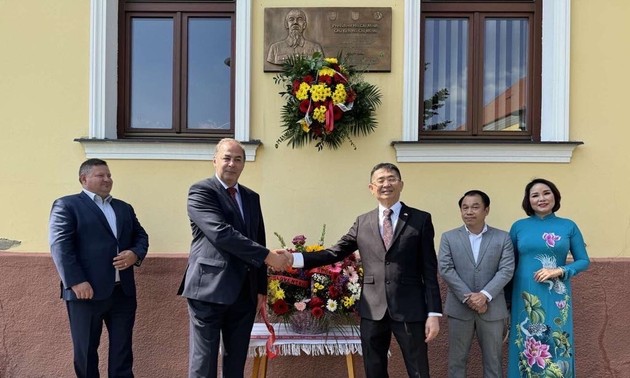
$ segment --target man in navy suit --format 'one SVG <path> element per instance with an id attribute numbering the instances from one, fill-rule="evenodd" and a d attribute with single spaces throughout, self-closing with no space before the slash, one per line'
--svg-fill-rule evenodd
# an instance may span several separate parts
<path id="1" fill-rule="evenodd" d="M 359 311 L 361 317 L 360 330 L 365 373 L 367 378 L 388 378 L 387 363 L 392 332 L 400 346 L 409 377 L 429 377 L 427 344 L 439 334 L 439 318 L 442 310 L 440 292 L 437 277 L 437 260 L 434 245 L 434 231 L 430 213 L 409 207 L 399 200 L 404 185 L 399 169 L 392 163 L 379 163 L 372 170 L 368 187 L 378 202 L 378 208 L 358 217 L 346 235 L 341 238 L 336 245 L 323 251 L 304 254 L 293 254 L 293 267 L 311 268 L 340 261 L 358 249 L 364 269 L 364 276 Z"/>
<path id="2" fill-rule="evenodd" d="M 74 367 L 77 377 L 99 377 L 98 364 L 98 349 L 104 321 L 109 334 L 108 377 L 133 377 L 132 335 L 137 304 L 134 271 L 146 256 L 148 247 L 148 235 L 140 224 L 131 205 L 112 197 L 110 193 L 113 183 L 107 163 L 99 159 L 88 159 L 79 168 L 79 180 L 84 189 L 81 193 L 60 198 L 54 201 L 50 215 L 49 234 L 52 257 L 61 278 L 61 297 L 66 301 L 74 352 Z"/>
<path id="3" fill-rule="evenodd" d="M 190 320 L 189 365 L 189 377 L 202 378 L 217 377 L 219 344 L 223 338 L 223 377 L 243 377 L 251 331 L 257 309 L 264 304 L 263 299 L 267 292 L 267 273 L 265 263 L 279 268 L 287 265 L 289 259 L 284 250 L 271 251 L 265 247 L 266 239 L 259 195 L 237 182 L 245 166 L 245 152 L 243 146 L 235 139 L 225 138 L 217 144 L 213 162 L 216 175 L 192 185 L 189 191 L 187 205 L 193 236 L 187 270 L 177 293 L 187 298 Z"/>

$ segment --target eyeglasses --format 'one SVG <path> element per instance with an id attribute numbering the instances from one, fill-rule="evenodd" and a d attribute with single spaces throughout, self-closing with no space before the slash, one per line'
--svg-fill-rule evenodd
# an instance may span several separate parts
<path id="1" fill-rule="evenodd" d="M 399 178 L 392 176 L 384 178 L 379 178 L 378 180 L 371 182 L 373 185 L 382 186 L 386 184 L 386 183 L 392 185 L 396 184 L 401 181 Z"/>

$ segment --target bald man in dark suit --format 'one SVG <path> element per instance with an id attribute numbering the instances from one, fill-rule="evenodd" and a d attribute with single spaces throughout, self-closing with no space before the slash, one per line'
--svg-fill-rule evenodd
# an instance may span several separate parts
<path id="1" fill-rule="evenodd" d="M 193 235 L 188 266 L 178 293 L 187 298 L 190 320 L 189 377 L 209 378 L 217 377 L 219 344 L 223 339 L 223 378 L 243 378 L 250 336 L 256 312 L 263 304 L 263 299 L 267 291 L 267 273 L 265 264 L 280 267 L 286 265 L 289 258 L 279 250 L 271 251 L 265 247 L 265 231 L 259 195 L 238 182 L 245 165 L 245 152 L 243 146 L 235 139 L 225 138 L 217 144 L 213 161 L 215 176 L 201 181 L 191 186 L 188 196 L 188 211 Z"/>

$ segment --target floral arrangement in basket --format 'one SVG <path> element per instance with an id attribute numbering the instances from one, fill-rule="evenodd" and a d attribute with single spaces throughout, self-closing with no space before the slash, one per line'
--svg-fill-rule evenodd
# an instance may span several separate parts
<path id="1" fill-rule="evenodd" d="M 285 90 L 280 93 L 286 100 L 281 113 L 283 132 L 276 142 L 276 148 L 284 141 L 293 148 L 300 147 L 313 141 L 317 141 L 315 145 L 319 151 L 324 148 L 337 149 L 346 140 L 356 149 L 351 136 L 369 135 L 376 127 L 375 109 L 380 105 L 380 92 L 377 87 L 362 80 L 361 76 L 353 66 L 345 64 L 341 55 L 336 58 L 325 58 L 317 51 L 313 56 L 294 55 L 284 61 L 282 71 L 274 77 L 275 84 L 284 84 Z"/>
<path id="2" fill-rule="evenodd" d="M 295 332 L 302 333 L 322 333 L 327 331 L 329 327 L 347 324 L 356 325 L 358 304 L 361 293 L 361 286 L 363 271 L 358 254 L 356 252 L 342 261 L 331 265 L 308 270 L 291 268 L 284 272 L 271 271 L 268 282 L 268 305 L 274 321 L 286 324 Z M 325 224 L 318 244 L 306 245 L 306 237 L 302 235 L 295 236 L 292 241 L 294 247 L 288 249 L 292 252 L 306 253 L 324 250 Z M 283 248 L 287 248 L 282 237 L 275 232 Z"/>

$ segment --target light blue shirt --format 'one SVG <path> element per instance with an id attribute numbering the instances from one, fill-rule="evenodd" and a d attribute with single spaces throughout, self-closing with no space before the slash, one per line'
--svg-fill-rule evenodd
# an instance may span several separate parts
<path id="1" fill-rule="evenodd" d="M 105 216 L 110 227 L 116 238 L 117 236 L 116 215 L 111 205 L 112 197 L 113 196 L 109 195 L 104 199 L 100 196 L 85 189 L 83 189 L 83 192 L 88 195 L 101 210 Z M 115 282 L 119 282 L 120 278 L 119 271 L 115 269 Z"/>

